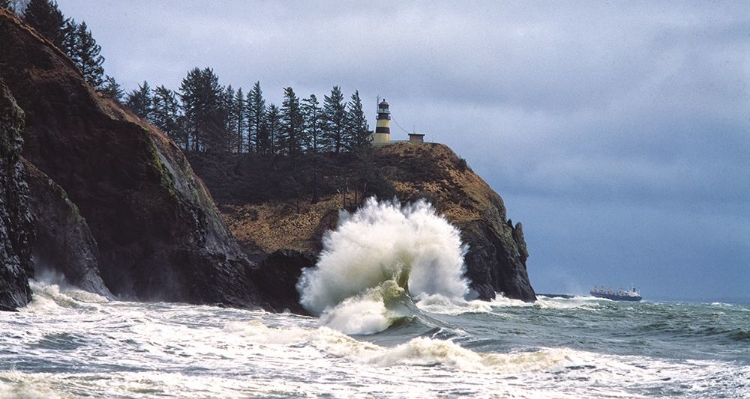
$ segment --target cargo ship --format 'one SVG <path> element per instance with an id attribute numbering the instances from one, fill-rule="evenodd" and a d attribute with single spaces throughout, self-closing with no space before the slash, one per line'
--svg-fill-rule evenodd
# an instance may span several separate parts
<path id="1" fill-rule="evenodd" d="M 621 289 L 615 292 L 611 287 L 608 291 L 605 287 L 598 288 L 595 286 L 590 292 L 591 295 L 595 297 L 608 299 L 616 301 L 638 301 L 642 300 L 642 297 L 638 291 L 634 287 L 629 290 L 625 290 Z"/>

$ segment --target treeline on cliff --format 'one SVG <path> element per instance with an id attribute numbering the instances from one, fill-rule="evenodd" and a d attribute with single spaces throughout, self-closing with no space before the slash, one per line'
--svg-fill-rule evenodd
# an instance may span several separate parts
<path id="1" fill-rule="evenodd" d="M 96 42 L 91 32 L 84 21 L 79 24 L 72 18 L 66 18 L 59 9 L 56 2 L 48 0 L 0 0 L 0 8 L 6 8 L 21 14 L 25 21 L 67 55 L 75 64 L 83 75 L 86 82 L 96 89 L 106 91 L 111 89 L 112 85 L 117 85 L 113 77 L 105 76 L 103 67 L 104 58 L 101 54 L 101 48 Z"/>
<path id="2" fill-rule="evenodd" d="M 134 90 L 125 93 L 113 77 L 105 75 L 99 46 L 84 21 L 79 24 L 62 13 L 54 0 L 0 0 L 0 7 L 10 8 L 67 55 L 79 69 L 88 83 L 103 95 L 129 107 L 133 112 L 164 132 L 185 152 L 196 171 L 209 184 L 212 194 L 220 203 L 241 202 L 258 203 L 276 199 L 317 202 L 321 196 L 343 194 L 343 207 L 355 205 L 364 197 L 372 194 L 386 199 L 396 192 L 375 160 L 370 140 L 370 132 L 359 93 L 355 90 L 348 102 L 339 86 L 334 86 L 321 102 L 314 93 L 301 100 L 290 86 L 285 88 L 281 106 L 266 103 L 260 83 L 256 81 L 249 91 L 222 85 L 217 74 L 210 68 L 194 68 L 187 73 L 178 90 L 171 90 L 162 85 L 153 88 L 145 81 Z"/>
<path id="3" fill-rule="evenodd" d="M 220 84 L 218 75 L 210 68 L 193 68 L 182 81 L 179 90 L 175 92 L 161 85 L 152 90 L 146 81 L 135 90 L 124 95 L 124 102 L 138 115 L 144 118 L 164 132 L 185 151 L 208 153 L 254 153 L 264 155 L 286 155 L 297 158 L 300 154 L 341 153 L 354 151 L 369 144 L 370 133 L 359 92 L 355 91 L 347 102 L 339 86 L 334 86 L 329 95 L 324 95 L 322 105 L 314 93 L 303 99 L 299 98 L 292 87 L 285 87 L 282 105 L 267 104 L 258 81 L 245 96 L 242 88 L 234 89 L 232 85 L 224 86 Z"/>
<path id="4" fill-rule="evenodd" d="M 369 145 L 370 132 L 358 90 L 347 101 L 339 86 L 334 86 L 329 95 L 324 95 L 322 104 L 314 93 L 301 100 L 290 86 L 285 88 L 281 106 L 266 103 L 259 81 L 245 94 L 242 88 L 221 85 L 217 74 L 210 68 L 194 68 L 188 72 L 177 92 L 162 85 L 152 89 L 147 81 L 125 94 L 115 78 L 104 74 L 104 57 L 100 55 L 101 49 L 83 20 L 79 25 L 73 18 L 66 18 L 53 0 L 0 0 L 0 7 L 9 8 L 21 14 L 26 22 L 68 55 L 82 73 L 87 83 L 104 95 L 126 105 L 135 113 L 163 131 L 184 151 L 217 154 L 240 153 L 253 153 L 261 155 L 285 155 L 296 157 L 302 154 L 338 154 L 352 152 Z"/>
<path id="5" fill-rule="evenodd" d="M 162 85 L 153 88 L 145 81 L 134 90 L 125 94 L 114 77 L 104 75 L 102 51 L 84 21 L 79 24 L 64 15 L 54 0 L 0 0 L 0 7 L 10 8 L 69 57 L 82 73 L 86 82 L 103 95 L 117 101 L 164 132 L 186 153 L 197 172 L 208 182 L 215 198 L 221 202 L 263 202 L 271 200 L 307 200 L 314 203 L 321 197 L 341 193 L 345 207 L 355 205 L 366 195 L 391 196 L 396 193 L 383 175 L 375 172 L 369 129 L 359 92 L 355 91 L 348 100 L 337 85 L 320 101 L 314 93 L 301 100 L 290 86 L 285 88 L 281 106 L 267 103 L 259 82 L 255 82 L 246 94 L 242 88 L 221 85 L 218 75 L 210 68 L 195 68 L 188 71 L 177 92 Z"/>

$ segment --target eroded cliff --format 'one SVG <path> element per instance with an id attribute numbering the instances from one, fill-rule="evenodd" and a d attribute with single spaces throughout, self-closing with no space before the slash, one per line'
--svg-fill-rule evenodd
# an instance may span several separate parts
<path id="1" fill-rule="evenodd" d="M 78 224 L 59 228 L 62 237 L 55 235 L 43 240 L 44 252 L 52 251 L 56 245 L 50 240 L 89 240 L 82 228 L 84 220 L 97 251 L 85 251 L 80 254 L 98 266 L 99 273 L 108 290 L 117 296 L 145 300 L 159 300 L 251 306 L 259 302 L 257 289 L 248 277 L 248 268 L 255 267 L 247 259 L 226 227 L 209 194 L 180 151 L 164 135 L 108 99 L 103 98 L 88 86 L 76 68 L 64 54 L 7 11 L 0 10 L 0 67 L 0 77 L 4 78 L 19 105 L 26 113 L 23 151 L 25 158 L 60 188 L 48 192 L 50 198 L 38 197 L 37 209 L 54 207 L 49 202 L 54 195 L 63 193 L 79 213 L 80 220 L 71 220 Z M 5 167 L 10 171 L 19 165 L 11 155 Z M 18 261 L 18 268 L 28 267 L 23 261 Z"/>
<path id="2" fill-rule="evenodd" d="M 24 125 L 24 116 L 4 82 L 0 78 L 0 310 L 14 310 L 27 304 L 31 299 L 31 291 L 29 287 L 28 279 L 34 276 L 32 257 L 33 233 L 32 216 L 28 206 L 28 188 L 24 166 L 20 158 L 22 143 L 21 133 Z"/>
<path id="3" fill-rule="evenodd" d="M 378 163 L 383 172 L 392 180 L 402 200 L 413 201 L 419 198 L 426 198 L 455 225 L 460 228 L 463 241 L 470 246 L 465 258 L 466 274 L 472 282 L 471 286 L 484 299 L 495 298 L 495 292 L 502 292 L 506 297 L 528 301 L 537 299 L 528 277 L 526 261 L 529 256 L 521 223 L 513 224 L 508 218 L 503 200 L 490 186 L 466 165 L 466 161 L 461 159 L 447 146 L 433 143 L 423 144 L 398 143 L 378 149 Z"/>
<path id="4" fill-rule="evenodd" d="M 260 254 L 269 253 L 285 248 L 316 256 L 321 249 L 321 240 L 325 231 L 336 226 L 339 208 L 354 210 L 368 195 L 390 200 L 395 195 L 401 202 L 412 202 L 422 198 L 426 199 L 453 224 L 460 228 L 463 242 L 470 246 L 465 258 L 466 274 L 481 299 L 492 299 L 498 291 L 510 298 L 532 301 L 537 298 L 529 281 L 526 265 L 528 254 L 521 224 L 512 224 L 507 215 L 503 200 L 448 147 L 440 144 L 394 143 L 357 156 L 330 157 L 323 160 L 309 157 L 290 162 L 280 158 L 234 156 L 208 159 L 198 155 L 191 156 L 196 169 L 216 195 L 229 226 L 248 252 Z M 277 183 L 264 186 L 266 198 L 249 196 L 250 189 L 244 182 L 250 181 L 257 185 L 257 175 L 293 175 L 295 169 L 300 171 L 291 190 L 283 178 L 272 178 Z M 303 178 L 315 173 L 314 185 L 318 195 L 317 201 L 312 201 L 311 189 L 313 181 Z"/>

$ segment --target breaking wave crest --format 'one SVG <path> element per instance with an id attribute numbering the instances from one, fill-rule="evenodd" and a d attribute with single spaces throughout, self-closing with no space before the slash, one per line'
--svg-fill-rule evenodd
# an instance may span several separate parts
<path id="1" fill-rule="evenodd" d="M 108 298 L 73 287 L 57 281 L 52 282 L 48 280 L 35 280 L 33 279 L 28 281 L 33 293 L 32 300 L 23 311 L 32 313 L 41 312 L 49 312 L 62 311 L 66 308 L 94 307 L 98 304 L 110 302 Z"/>
<path id="2" fill-rule="evenodd" d="M 464 276 L 464 256 L 468 248 L 461 243 L 459 230 L 438 214 L 430 204 L 422 200 L 404 206 L 397 201 L 381 201 L 371 198 L 355 213 L 341 212 L 337 228 L 325 234 L 320 260 L 315 268 L 305 270 L 297 286 L 301 296 L 301 304 L 311 313 L 321 317 L 321 321 L 330 327 L 348 334 L 372 334 L 386 329 L 396 321 L 414 315 L 413 298 L 439 295 L 448 298 L 463 298 L 468 292 L 468 283 Z"/>

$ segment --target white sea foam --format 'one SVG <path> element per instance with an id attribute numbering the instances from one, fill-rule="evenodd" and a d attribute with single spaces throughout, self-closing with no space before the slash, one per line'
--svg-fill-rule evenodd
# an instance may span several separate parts
<path id="1" fill-rule="evenodd" d="M 746 362 L 692 359 L 681 354 L 675 358 L 643 354 L 627 355 L 543 345 L 541 336 L 521 340 L 503 333 L 505 319 L 483 314 L 449 317 L 470 331 L 468 335 L 454 341 L 403 334 L 395 340 L 359 339 L 321 325 L 316 318 L 225 308 L 179 304 L 117 302 L 61 306 L 49 298 L 56 296 L 55 286 L 33 285 L 35 297 L 50 299 L 50 307 L 37 307 L 35 312 L 0 313 L 0 398 L 155 397 L 183 398 L 248 397 L 323 397 L 340 398 L 363 397 L 406 398 L 459 397 L 569 398 L 630 397 L 749 397 L 750 366 Z M 560 329 L 555 320 L 538 319 L 536 308 L 523 309 L 493 306 L 493 313 L 509 310 L 530 326 L 528 334 Z M 418 305 L 463 309 L 473 305 L 434 296 L 422 296 Z"/>
<path id="2" fill-rule="evenodd" d="M 493 353 L 479 353 L 462 347 L 452 341 L 422 337 L 415 338 L 394 347 L 385 347 L 357 340 L 345 334 L 327 327 L 321 327 L 313 329 L 287 328 L 273 328 L 259 322 L 235 323 L 227 327 L 227 331 L 255 344 L 286 347 L 284 351 L 279 348 L 265 348 L 274 353 L 290 351 L 301 352 L 313 348 L 319 351 L 318 356 L 343 358 L 350 362 L 381 367 L 406 366 L 439 366 L 446 367 L 459 371 L 503 374 L 510 373 L 527 372 L 549 368 L 572 362 L 575 351 L 564 349 L 544 349 L 539 351 L 501 354 Z"/>
<path id="3" fill-rule="evenodd" d="M 489 373 L 516 373 L 533 371 L 550 368 L 571 360 L 570 356 L 574 351 L 557 349 L 546 349 L 541 351 L 503 354 L 485 354 L 472 351 L 450 341 L 418 337 L 396 347 L 382 350 L 372 354 L 365 359 L 369 362 L 381 366 L 407 365 L 434 366 L 439 365 L 462 371 Z"/>
<path id="4" fill-rule="evenodd" d="M 82 306 L 96 306 L 96 304 L 110 302 L 107 298 L 99 295 L 81 290 L 77 288 L 65 285 L 52 284 L 48 282 L 33 279 L 28 282 L 32 290 L 32 301 L 22 311 L 31 313 L 42 312 L 47 312 L 64 308 L 74 308 Z"/>
<path id="5" fill-rule="evenodd" d="M 20 373 L 13 372 L 0 374 L 0 399 L 55 399 L 62 397 L 50 387 L 48 383 L 39 379 L 35 381 L 27 375 Z"/>
<path id="6" fill-rule="evenodd" d="M 472 300 L 468 301 L 462 298 L 448 297 L 438 294 L 433 295 L 421 295 L 416 298 L 418 308 L 423 311 L 436 314 L 442 314 L 457 315 L 467 313 L 488 313 L 492 311 L 492 303 L 482 300 Z"/>
<path id="7" fill-rule="evenodd" d="M 356 213 L 341 212 L 337 229 L 327 232 L 323 240 L 324 248 L 317 266 L 304 272 L 297 287 L 301 295 L 301 304 L 331 326 L 353 334 L 373 333 L 386 328 L 393 316 L 386 311 L 388 300 L 403 294 L 395 288 L 406 289 L 411 297 L 439 294 L 449 298 L 461 298 L 468 293 L 468 283 L 463 276 L 464 272 L 463 257 L 467 249 L 460 241 L 460 231 L 437 213 L 428 202 L 421 201 L 403 206 L 396 201 L 378 201 L 371 197 Z M 365 320 L 359 323 L 347 320 L 364 315 Z"/>

